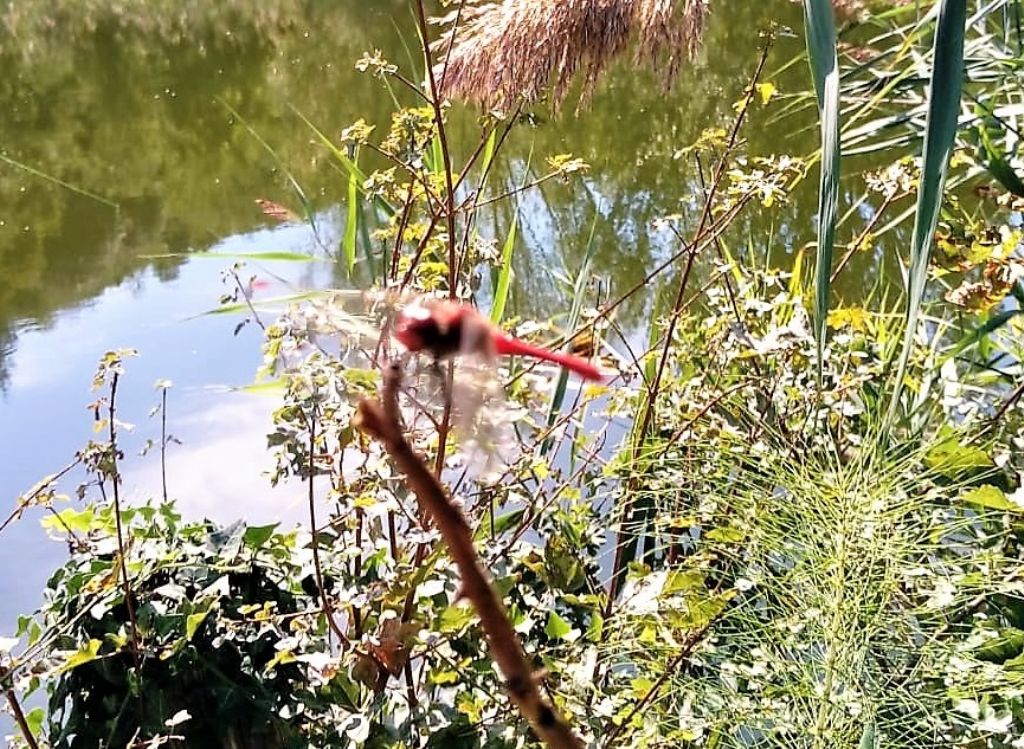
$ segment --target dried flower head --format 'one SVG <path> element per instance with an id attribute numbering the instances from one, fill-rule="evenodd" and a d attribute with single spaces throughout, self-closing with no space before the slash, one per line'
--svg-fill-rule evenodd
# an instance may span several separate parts
<path id="1" fill-rule="evenodd" d="M 505 0 L 501 2 L 470 1 L 461 9 L 437 21 L 449 28 L 434 45 L 439 61 L 436 70 L 441 96 L 468 100 L 491 110 L 508 112 L 523 100 L 529 104 L 538 100 L 550 85 L 553 104 L 563 101 L 574 78 L 582 73 L 584 98 L 592 91 L 601 73 L 624 51 L 631 40 L 636 42 L 635 62 L 645 64 L 661 74 L 666 84 L 672 82 L 682 62 L 692 60 L 700 48 L 707 12 L 707 0 Z"/>

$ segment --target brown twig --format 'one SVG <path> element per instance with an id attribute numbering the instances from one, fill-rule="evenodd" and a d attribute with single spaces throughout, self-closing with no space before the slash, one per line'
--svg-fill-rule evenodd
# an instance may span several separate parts
<path id="1" fill-rule="evenodd" d="M 450 555 L 460 571 L 462 592 L 474 606 L 488 640 L 493 658 L 505 679 L 508 694 L 541 739 L 550 747 L 561 749 L 582 749 L 583 744 L 556 710 L 541 694 L 536 675 L 500 599 L 482 565 L 474 547 L 472 531 L 460 509 L 451 501 L 438 478 L 406 440 L 400 422 L 397 399 L 402 372 L 396 363 L 385 369 L 381 400 L 367 399 L 360 401 L 355 421 L 357 428 L 381 442 L 415 494 L 423 512 L 429 515 L 444 540 Z"/>
<path id="2" fill-rule="evenodd" d="M 129 616 L 135 666 L 141 679 L 141 647 L 127 567 L 126 548 L 125 548 L 119 490 L 120 479 L 117 461 L 116 422 L 115 418 L 117 389 L 119 381 L 119 374 L 114 372 L 111 379 L 110 396 L 108 406 L 108 421 L 111 458 L 111 476 L 119 559 L 126 609 Z"/>
<path id="3" fill-rule="evenodd" d="M 11 712 L 21 732 L 26 743 L 30 749 L 39 749 L 39 745 L 30 728 L 27 720 L 13 687 L 13 684 L 7 683 L 11 676 L 10 671 L 4 666 L 0 668 L 0 681 L 5 682 L 3 689 Z"/>
<path id="4" fill-rule="evenodd" d="M 0 525 L 1 534 L 10 524 L 21 517 L 32 504 L 36 498 L 55 485 L 57 481 L 81 463 L 81 457 L 76 457 L 74 461 L 68 464 L 56 473 L 47 477 L 38 483 L 26 494 L 18 498 L 16 507 Z"/>
<path id="5" fill-rule="evenodd" d="M 346 646 L 349 642 L 348 638 L 334 619 L 332 609 L 324 583 L 319 552 L 319 543 L 315 504 L 314 478 L 315 474 L 316 434 L 316 406 L 314 402 L 309 421 L 310 436 L 309 440 L 308 485 L 308 505 L 310 520 L 310 528 L 312 539 L 312 552 L 314 564 L 315 582 L 320 594 L 322 609 L 330 630 L 337 636 L 342 647 Z"/>
<path id="6" fill-rule="evenodd" d="M 449 252 L 449 298 L 454 299 L 457 294 L 455 243 L 456 237 L 455 214 L 455 198 L 452 169 L 451 155 L 446 132 L 440 94 L 434 69 L 426 14 L 423 0 L 417 0 L 416 5 L 417 17 L 430 88 L 428 99 L 433 109 L 442 158 L 446 185 L 445 206 L 445 217 L 447 221 Z"/>
<path id="7" fill-rule="evenodd" d="M 629 724 L 635 715 L 647 706 L 655 698 L 669 678 L 674 674 L 702 640 L 716 621 L 723 615 L 721 611 L 702 627 L 692 632 L 687 638 L 680 651 L 666 667 L 663 672 L 647 692 L 642 699 L 638 701 L 624 718 L 610 733 L 603 744 L 608 747 L 614 746 L 614 741 Z"/>
<path id="8" fill-rule="evenodd" d="M 863 245 L 882 217 L 889 206 L 896 200 L 905 196 L 905 194 L 895 192 L 886 196 L 883 202 L 874 214 L 869 222 L 850 245 L 838 264 L 832 272 L 829 280 L 830 284 L 834 283 L 839 275 L 853 256 Z"/>

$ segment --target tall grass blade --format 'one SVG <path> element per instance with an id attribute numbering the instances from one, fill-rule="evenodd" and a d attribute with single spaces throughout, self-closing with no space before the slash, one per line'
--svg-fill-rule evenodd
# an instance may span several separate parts
<path id="1" fill-rule="evenodd" d="M 491 321 L 499 324 L 503 317 L 508 298 L 512 276 L 512 263 L 519 219 L 518 203 L 510 226 L 502 248 L 500 264 L 496 282 L 493 302 L 491 310 Z"/>
<path id="2" fill-rule="evenodd" d="M 497 128 L 492 128 L 486 142 L 480 165 L 481 180 L 483 180 L 489 172 L 496 150 L 497 134 Z"/>
<path id="3" fill-rule="evenodd" d="M 954 143 L 960 106 L 964 61 L 963 56 L 966 13 L 966 0 L 941 0 L 935 32 L 933 69 L 928 94 L 928 108 L 923 147 L 923 158 L 912 240 L 906 313 L 906 322 L 891 400 L 884 424 L 891 427 L 898 408 L 926 285 L 932 240 L 938 221 L 950 157 Z"/>
<path id="4" fill-rule="evenodd" d="M 224 260 L 246 260 L 267 261 L 300 262 L 306 263 L 320 261 L 322 258 L 307 254 L 283 251 L 267 251 L 226 253 L 211 251 L 195 251 L 197 252 L 148 254 L 139 255 L 139 259 L 159 259 L 182 258 L 190 259 L 205 258 Z"/>
<path id="5" fill-rule="evenodd" d="M 814 332 L 817 344 L 817 367 L 820 380 L 825 348 L 826 323 L 830 299 L 830 279 L 836 227 L 840 169 L 839 102 L 839 85 L 840 81 L 833 12 L 830 0 L 804 0 L 804 14 L 807 51 L 818 103 L 821 134 L 821 159 L 818 215 L 818 236 L 815 275 L 815 309 Z"/>
<path id="6" fill-rule="evenodd" d="M 310 128 L 317 138 L 328 150 L 349 177 L 355 176 L 357 183 L 357 187 L 360 192 L 365 194 L 364 186 L 367 180 L 367 176 L 349 156 L 331 140 L 328 136 L 303 114 L 293 107 L 293 111 L 299 119 Z M 390 218 L 396 211 L 394 207 L 382 198 L 376 197 L 376 203 Z"/>
<path id="7" fill-rule="evenodd" d="M 498 324 L 503 317 L 509 293 L 510 286 L 513 274 L 512 262 L 518 227 L 520 202 L 517 200 L 512 222 L 502 248 L 501 263 L 495 283 L 494 298 L 491 311 L 491 321 Z M 484 176 L 487 172 L 493 155 L 494 131 L 488 140 L 488 148 L 491 152 L 484 155 Z M 531 145 L 520 187 L 525 187 L 529 178 L 532 161 L 533 149 Z M 568 329 L 573 329 L 572 324 Z"/>
<path id="8" fill-rule="evenodd" d="M 218 97 L 220 103 L 249 133 L 254 139 L 272 158 L 293 189 L 304 211 L 306 220 L 310 225 L 315 237 L 319 240 L 315 219 L 314 209 L 312 204 L 301 185 L 275 150 L 238 111 L 222 98 Z"/>
<path id="9" fill-rule="evenodd" d="M 359 209 L 358 180 L 355 173 L 349 173 L 347 189 L 347 212 L 345 229 L 342 246 L 344 259 L 347 273 L 351 276 L 356 260 L 356 241 L 358 225 Z"/>
<path id="10" fill-rule="evenodd" d="M 91 199 L 119 211 L 119 204 L 85 189 L 74 185 L 11 158 L 0 153 L 0 161 L 20 170 L 75 193 Z"/>
<path id="11" fill-rule="evenodd" d="M 566 330 L 576 330 L 579 326 L 586 294 L 586 287 L 590 279 L 595 247 L 594 241 L 597 223 L 597 216 L 595 216 L 582 264 L 574 280 L 572 291 L 573 297 L 568 316 L 564 324 Z M 553 426 L 561 412 L 567 390 L 569 373 L 566 369 L 562 368 L 548 409 L 546 424 L 549 429 Z M 553 443 L 550 437 L 541 444 L 540 455 L 546 455 Z M 566 350 L 571 349 L 572 340 L 566 342 Z"/>

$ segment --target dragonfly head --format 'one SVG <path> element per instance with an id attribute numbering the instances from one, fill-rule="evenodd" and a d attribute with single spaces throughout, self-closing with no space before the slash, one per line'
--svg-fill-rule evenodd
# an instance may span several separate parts
<path id="1" fill-rule="evenodd" d="M 409 351 L 416 352 L 432 348 L 431 340 L 438 336 L 437 325 L 430 310 L 421 304 L 415 302 L 403 308 L 396 319 L 394 326 L 394 334 L 398 341 Z"/>
<path id="2" fill-rule="evenodd" d="M 428 299 L 414 301 L 400 311 L 394 323 L 394 336 L 408 351 L 429 353 L 436 359 L 442 359 L 459 352 L 461 347 L 462 323 L 462 306 L 445 301 Z"/>

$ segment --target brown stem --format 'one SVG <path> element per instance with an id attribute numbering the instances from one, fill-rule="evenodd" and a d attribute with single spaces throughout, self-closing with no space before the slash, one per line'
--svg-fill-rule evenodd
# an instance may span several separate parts
<path id="1" fill-rule="evenodd" d="M 126 550 L 124 541 L 119 490 L 120 479 L 117 463 L 117 450 L 115 418 L 117 389 L 120 375 L 115 371 L 111 380 L 110 398 L 108 406 L 109 428 L 109 436 L 112 466 L 111 470 L 112 487 L 121 575 L 126 608 L 129 616 L 133 649 L 133 661 L 141 679 L 141 662 L 140 658 L 141 648 L 130 583 L 127 568 Z"/>
<path id="2" fill-rule="evenodd" d="M 20 730 L 27 745 L 32 749 L 39 749 L 39 745 L 35 737 L 31 731 L 12 684 L 4 683 L 4 692 L 11 712 Z M 0 668 L 0 681 L 7 682 L 10 677 L 10 672 L 5 666 Z"/>
<path id="3" fill-rule="evenodd" d="M 702 640 L 713 624 L 722 615 L 720 613 L 699 629 L 694 631 L 687 639 L 680 651 L 666 667 L 662 673 L 642 699 L 638 701 L 624 718 L 611 732 L 603 744 L 608 747 L 613 747 L 616 739 L 638 713 L 648 705 L 657 695 L 670 676 L 674 674 L 693 650 Z"/>
<path id="4" fill-rule="evenodd" d="M 26 509 L 31 506 L 32 502 L 47 489 L 55 485 L 58 480 L 81 463 L 81 459 L 77 458 L 56 473 L 42 480 L 25 495 L 18 498 L 16 507 L 0 525 L 1 534 L 11 523 L 20 518 Z"/>
<path id="5" fill-rule="evenodd" d="M 456 237 L 455 222 L 455 199 L 452 172 L 451 156 L 444 122 L 439 90 L 432 61 L 427 21 L 423 0 L 417 0 L 416 5 L 417 16 L 430 88 L 429 100 L 433 108 L 440 144 L 446 183 L 445 210 L 448 227 L 449 261 L 449 297 L 455 299 L 457 291 L 455 241 Z"/>
<path id="6" fill-rule="evenodd" d="M 839 274 L 845 267 L 852 257 L 859 249 L 868 236 L 874 229 L 888 207 L 897 199 L 903 197 L 903 194 L 894 192 L 886 197 L 879 208 L 872 217 L 869 223 L 849 246 L 846 252 L 836 267 L 831 274 L 829 280 L 830 284 L 835 282 Z"/>
<path id="7" fill-rule="evenodd" d="M 537 677 L 499 597 L 482 565 L 474 547 L 472 531 L 460 509 L 451 501 L 439 480 L 406 440 L 400 425 L 397 400 L 402 370 L 393 363 L 385 371 L 381 400 L 363 399 L 358 406 L 356 425 L 360 430 L 381 442 L 398 469 L 405 474 L 406 483 L 415 494 L 423 512 L 428 514 L 441 534 L 451 557 L 459 569 L 463 594 L 474 606 L 490 646 L 492 657 L 506 681 L 506 691 L 546 746 L 561 749 L 582 749 L 583 744 L 556 710 L 540 693 Z"/>
<path id="8" fill-rule="evenodd" d="M 308 502 L 315 578 L 316 585 L 320 594 L 322 609 L 330 630 L 337 636 L 342 646 L 349 644 L 348 638 L 334 619 L 328 595 L 324 585 L 319 550 L 318 528 L 316 518 L 314 485 L 316 441 L 316 410 L 315 403 L 309 419 L 310 436 L 308 468 L 309 472 L 308 489 Z"/>

